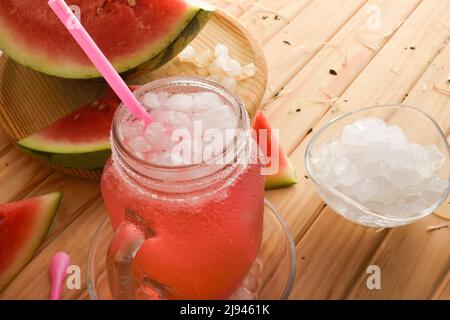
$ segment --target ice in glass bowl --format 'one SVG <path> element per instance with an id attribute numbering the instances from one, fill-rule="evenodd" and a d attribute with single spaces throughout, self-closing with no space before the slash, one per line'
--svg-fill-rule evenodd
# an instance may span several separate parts
<path id="1" fill-rule="evenodd" d="M 428 215 L 438 208 L 448 196 L 450 191 L 450 148 L 445 135 L 435 120 L 422 111 L 412 106 L 392 104 L 370 107 L 338 117 L 320 129 L 312 138 L 306 150 L 305 159 L 306 169 L 318 193 L 327 205 L 342 216 L 356 223 L 371 227 L 395 227 L 411 223 Z"/>

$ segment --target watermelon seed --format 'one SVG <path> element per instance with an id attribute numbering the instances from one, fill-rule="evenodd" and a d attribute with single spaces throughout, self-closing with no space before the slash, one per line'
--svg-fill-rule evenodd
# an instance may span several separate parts
<path id="1" fill-rule="evenodd" d="M 136 0 L 128 0 L 128 2 L 129 6 L 133 7 L 136 6 L 137 2 Z"/>
<path id="2" fill-rule="evenodd" d="M 100 106 L 99 104 L 98 111 L 101 111 L 105 109 L 106 107 L 106 105 L 105 104 L 101 104 Z"/>
<path id="3" fill-rule="evenodd" d="M 330 69 L 329 72 L 331 75 L 337 76 L 337 72 L 333 69 Z"/>

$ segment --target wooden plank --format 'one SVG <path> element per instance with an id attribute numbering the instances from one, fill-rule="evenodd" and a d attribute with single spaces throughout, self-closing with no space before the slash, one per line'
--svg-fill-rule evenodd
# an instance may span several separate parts
<path id="1" fill-rule="evenodd" d="M 254 5 L 258 3 L 260 1 L 258 0 L 205 0 L 205 2 L 209 3 L 220 9 L 237 18 L 239 17 L 246 11 Z"/>
<path id="2" fill-rule="evenodd" d="M 289 0 L 279 0 L 275 1 L 271 0 L 261 0 L 244 13 L 239 20 L 252 34 L 259 43 L 264 44 L 290 23 L 303 10 L 313 2 L 312 0 L 299 0 L 295 1 Z"/>
<path id="3" fill-rule="evenodd" d="M 435 216 L 430 216 L 418 222 L 404 227 L 391 230 L 388 235 L 377 249 L 375 254 L 364 263 L 364 267 L 371 265 L 379 265 L 381 272 L 381 290 L 369 290 L 366 285 L 367 275 L 364 268 L 347 298 L 352 299 L 430 299 L 450 271 L 450 256 L 448 248 L 450 248 L 450 230 L 446 229 L 430 231 L 426 227 L 441 224 L 442 220 Z"/>
<path id="4" fill-rule="evenodd" d="M 15 146 L 0 158 L 0 203 L 13 201 L 21 199 L 38 185 L 54 171 L 50 168 L 46 167 L 25 155 L 17 148 Z"/>
<path id="5" fill-rule="evenodd" d="M 52 255 L 60 251 L 65 251 L 71 256 L 71 264 L 79 266 L 81 270 L 81 290 L 63 290 L 62 299 L 76 299 L 82 292 L 86 290 L 86 278 L 87 250 L 97 229 L 106 217 L 104 207 L 100 198 L 99 198 L 59 235 L 57 239 L 49 243 L 19 274 L 15 279 L 0 295 L 0 299 L 48 299 L 50 288 L 50 280 L 48 276 L 48 269 Z"/>
<path id="6" fill-rule="evenodd" d="M 384 232 L 378 233 L 374 230 L 358 225 L 339 217 L 330 208 L 325 208 L 297 245 L 298 263 L 296 283 L 290 297 L 294 299 L 340 299 L 359 273 L 363 261 L 371 255 L 384 236 Z"/>
<path id="7" fill-rule="evenodd" d="M 445 281 L 443 281 L 441 285 L 437 290 L 434 296 L 433 297 L 434 300 L 449 300 L 450 298 L 450 273 L 448 273 Z"/>
<path id="8" fill-rule="evenodd" d="M 2 128 L 0 128 L 0 156 L 7 152 L 11 147 L 12 145 L 9 139 L 6 134 Z"/>
<path id="9" fill-rule="evenodd" d="M 299 71 L 324 45 L 329 39 L 333 37 L 360 8 L 365 4 L 367 0 L 338 0 L 334 1 L 322 0 L 317 0 L 310 4 L 284 28 L 264 46 L 264 50 L 269 59 L 269 77 L 268 88 L 266 94 L 266 99 L 271 97 Z M 291 45 L 286 44 L 284 41 L 288 41 Z"/>

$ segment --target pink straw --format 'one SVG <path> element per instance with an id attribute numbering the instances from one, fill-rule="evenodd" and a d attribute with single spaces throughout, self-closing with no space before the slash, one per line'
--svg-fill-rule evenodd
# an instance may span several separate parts
<path id="1" fill-rule="evenodd" d="M 141 119 L 148 123 L 153 120 L 129 89 L 123 80 L 98 47 L 73 13 L 72 11 L 63 0 L 49 0 L 48 4 L 56 14 L 92 62 L 127 108 L 137 119 Z"/>

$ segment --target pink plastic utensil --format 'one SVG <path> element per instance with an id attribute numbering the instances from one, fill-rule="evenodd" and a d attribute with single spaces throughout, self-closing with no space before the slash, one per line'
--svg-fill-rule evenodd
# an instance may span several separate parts
<path id="1" fill-rule="evenodd" d="M 51 279 L 52 283 L 51 288 L 50 300 L 60 300 L 61 296 L 62 284 L 66 276 L 66 271 L 70 264 L 70 258 L 68 254 L 64 252 L 59 252 L 52 256 L 50 270 Z"/>
<path id="2" fill-rule="evenodd" d="M 123 80 L 81 24 L 72 11 L 63 0 L 49 0 L 48 4 L 52 9 L 70 33 L 108 83 L 123 103 L 137 119 L 141 119 L 148 123 L 152 122 L 152 119 L 133 94 L 129 89 Z"/>

